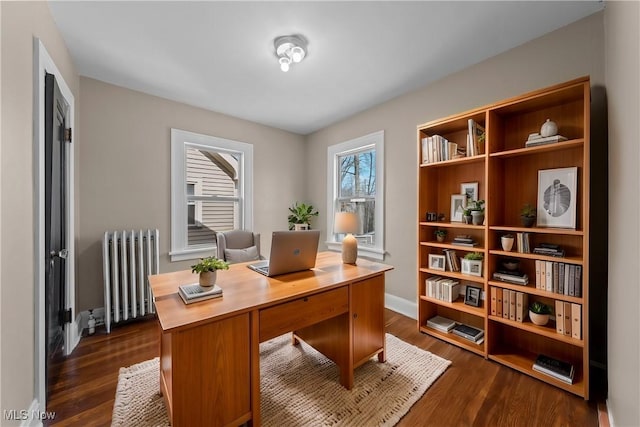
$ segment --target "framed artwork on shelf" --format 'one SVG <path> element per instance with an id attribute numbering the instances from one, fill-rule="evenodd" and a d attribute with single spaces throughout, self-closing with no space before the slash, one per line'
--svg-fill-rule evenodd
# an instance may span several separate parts
<path id="1" fill-rule="evenodd" d="M 478 287 L 467 285 L 466 288 L 464 303 L 471 306 L 478 307 L 480 306 L 481 294 L 482 289 Z"/>
<path id="2" fill-rule="evenodd" d="M 445 271 L 445 255 L 429 254 L 428 258 L 429 264 L 429 268 L 433 270 Z"/>
<path id="3" fill-rule="evenodd" d="M 470 182 L 468 183 L 461 183 L 461 194 L 466 194 L 468 200 L 472 200 L 474 201 L 478 200 L 478 182 Z"/>
<path id="4" fill-rule="evenodd" d="M 462 258 L 461 261 L 461 273 L 464 274 L 481 277 L 482 275 L 482 260 L 473 260 Z"/>
<path id="5" fill-rule="evenodd" d="M 577 167 L 541 170 L 538 171 L 537 217 L 537 227 L 563 228 L 576 228 L 577 184 Z"/>
<path id="6" fill-rule="evenodd" d="M 466 206 L 466 201 L 467 197 L 466 194 L 455 194 L 451 196 L 451 222 L 462 222 L 463 218 L 463 211 Z"/>

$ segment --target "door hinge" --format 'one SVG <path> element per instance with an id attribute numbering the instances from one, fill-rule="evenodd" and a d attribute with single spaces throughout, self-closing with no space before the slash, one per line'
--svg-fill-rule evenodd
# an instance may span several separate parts
<path id="1" fill-rule="evenodd" d="M 67 142 L 71 143 L 72 141 L 72 130 L 71 128 L 67 128 L 64 132 L 64 141 Z"/>
<path id="2" fill-rule="evenodd" d="M 63 322 L 64 324 L 69 323 L 71 323 L 72 319 L 72 312 L 70 308 L 68 309 L 63 311 Z"/>

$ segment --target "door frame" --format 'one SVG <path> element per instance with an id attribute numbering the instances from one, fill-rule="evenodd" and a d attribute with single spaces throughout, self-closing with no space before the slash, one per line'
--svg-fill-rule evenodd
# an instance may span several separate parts
<path id="1" fill-rule="evenodd" d="M 33 121 L 33 137 L 34 209 L 34 324 L 35 373 L 34 377 L 36 398 L 41 411 L 46 409 L 46 347 L 45 274 L 48 257 L 45 245 L 45 157 L 44 153 L 45 143 L 44 93 L 45 85 L 45 72 L 54 75 L 60 90 L 68 105 L 68 126 L 75 138 L 74 116 L 75 103 L 73 94 L 40 39 L 34 37 L 33 44 L 34 48 Z M 65 309 L 71 309 L 72 315 L 75 315 L 75 230 L 74 155 L 76 140 L 73 141 L 70 149 L 66 150 L 66 180 L 68 187 L 66 204 L 66 239 L 69 255 L 66 261 Z M 77 317 L 64 327 L 64 355 L 70 354 L 80 340 Z"/>

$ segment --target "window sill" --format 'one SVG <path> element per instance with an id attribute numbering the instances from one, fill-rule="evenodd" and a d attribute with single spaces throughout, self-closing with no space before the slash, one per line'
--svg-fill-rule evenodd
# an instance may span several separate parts
<path id="1" fill-rule="evenodd" d="M 358 245 L 358 256 L 369 258 L 376 260 L 382 261 L 384 260 L 385 250 L 378 248 L 366 247 Z M 341 252 L 342 248 L 342 242 L 325 242 L 329 250 L 339 252 Z"/>
<path id="2" fill-rule="evenodd" d="M 217 251 L 215 246 L 209 246 L 202 248 L 181 250 L 175 251 L 171 251 L 169 254 L 172 262 L 176 262 L 181 261 L 198 259 L 210 256 L 215 256 Z"/>

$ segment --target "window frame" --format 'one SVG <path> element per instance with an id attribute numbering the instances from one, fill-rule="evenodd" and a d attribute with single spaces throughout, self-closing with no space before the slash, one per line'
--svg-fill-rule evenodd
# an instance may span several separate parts
<path id="1" fill-rule="evenodd" d="M 341 251 L 342 243 L 337 241 L 335 233 L 333 233 L 335 216 L 339 194 L 339 160 L 340 156 L 358 153 L 373 148 L 376 158 L 375 166 L 376 176 L 375 221 L 376 244 L 372 246 L 365 246 L 358 243 L 358 255 L 378 260 L 384 260 L 385 251 L 384 240 L 384 131 L 382 130 L 370 134 L 329 146 L 327 152 L 327 238 L 325 243 L 330 250 Z"/>
<path id="2" fill-rule="evenodd" d="M 188 246 L 188 227 L 187 201 L 186 152 L 187 148 L 194 148 L 201 147 L 208 150 L 231 153 L 239 156 L 239 172 L 238 200 L 240 214 L 238 220 L 240 229 L 253 229 L 253 145 L 247 143 L 171 128 L 171 249 L 169 253 L 172 262 L 195 259 L 216 254 L 216 245 L 215 241 L 208 245 Z M 196 200 L 220 200 L 225 198 L 213 195 L 211 196 L 198 196 Z"/>

